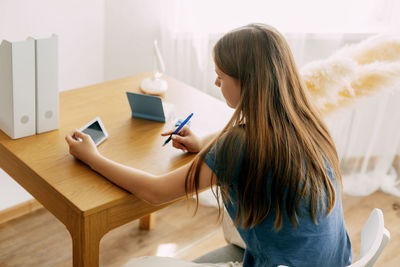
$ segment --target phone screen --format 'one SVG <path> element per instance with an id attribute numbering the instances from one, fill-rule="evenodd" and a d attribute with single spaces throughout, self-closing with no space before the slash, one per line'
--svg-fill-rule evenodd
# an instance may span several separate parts
<path id="1" fill-rule="evenodd" d="M 92 139 L 96 145 L 97 145 L 100 140 L 105 137 L 105 136 L 98 122 L 99 121 L 96 121 L 89 126 L 86 129 L 82 130 L 82 132 L 89 135 Z"/>

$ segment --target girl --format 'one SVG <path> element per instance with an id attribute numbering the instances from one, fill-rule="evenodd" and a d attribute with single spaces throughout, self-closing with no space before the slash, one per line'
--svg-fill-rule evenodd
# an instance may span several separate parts
<path id="1" fill-rule="evenodd" d="M 351 245 L 344 223 L 341 199 L 341 175 L 335 146 L 323 121 L 308 99 L 305 86 L 300 77 L 289 47 L 282 35 L 272 27 L 262 24 L 250 24 L 227 33 L 215 45 L 213 53 L 217 77 L 215 84 L 220 88 L 228 105 L 236 110 L 226 127 L 206 145 L 209 138 L 200 139 L 185 126 L 178 135 L 173 136 L 174 147 L 191 152 L 199 152 L 192 163 L 155 179 L 153 175 L 116 163 L 101 156 L 88 135 L 76 131 L 66 137 L 72 155 L 86 163 L 93 169 L 139 197 L 155 205 L 172 201 L 185 195 L 193 194 L 211 185 L 218 185 L 224 204 L 246 245 L 242 266 L 275 266 L 281 264 L 291 266 L 346 266 L 352 263 Z M 83 140 L 77 141 L 74 136 Z"/>

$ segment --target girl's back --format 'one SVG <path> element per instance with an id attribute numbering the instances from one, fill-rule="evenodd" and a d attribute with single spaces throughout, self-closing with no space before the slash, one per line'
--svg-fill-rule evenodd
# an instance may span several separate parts
<path id="1" fill-rule="evenodd" d="M 346 266 L 352 263 L 351 243 L 344 222 L 341 197 L 338 182 L 334 176 L 329 166 L 327 166 L 326 171 L 334 186 L 337 195 L 335 205 L 327 217 L 323 211 L 317 221 L 316 225 L 309 211 L 309 198 L 302 199 L 299 206 L 300 210 L 297 224 L 295 228 L 286 213 L 284 213 L 283 220 L 283 224 L 279 231 L 274 227 L 276 216 L 276 208 L 272 209 L 269 214 L 264 220 L 253 227 L 249 228 L 236 227 L 246 245 L 246 249 L 244 257 L 244 266 L 275 266 L 279 265 L 294 266 L 325 266 L 329 267 Z M 234 174 L 232 178 L 229 182 L 229 200 L 224 202 L 224 204 L 232 220 L 235 220 L 238 210 L 237 188 L 240 170 L 244 156 L 243 153 L 244 149 L 240 145 L 239 137 L 235 141 L 233 153 L 238 160 L 234 167 Z M 213 146 L 206 155 L 204 159 L 205 163 L 217 174 L 219 168 L 229 168 L 229 164 L 220 157 L 216 157 L 215 150 L 221 149 L 221 144 L 221 140 L 218 147 Z M 271 189 L 271 183 L 267 182 L 267 194 L 269 194 Z M 270 172 L 265 175 L 267 181 L 271 181 L 271 174 Z M 283 206 L 287 205 L 284 201 Z"/>

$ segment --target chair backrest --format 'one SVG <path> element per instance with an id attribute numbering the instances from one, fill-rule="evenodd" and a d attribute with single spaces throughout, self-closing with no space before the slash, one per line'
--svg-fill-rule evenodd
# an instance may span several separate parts
<path id="1" fill-rule="evenodd" d="M 368 219 L 363 228 L 361 236 L 361 246 L 360 255 L 359 259 L 347 267 L 368 267 L 373 266 L 376 261 L 389 241 L 390 237 L 389 231 L 384 227 L 384 220 L 382 210 L 375 208 L 371 213 Z"/>

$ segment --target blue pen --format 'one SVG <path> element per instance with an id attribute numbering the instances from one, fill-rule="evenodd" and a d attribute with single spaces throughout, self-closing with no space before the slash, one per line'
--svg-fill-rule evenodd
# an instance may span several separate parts
<path id="1" fill-rule="evenodd" d="M 164 143 L 163 146 L 164 146 L 171 140 L 172 136 L 173 135 L 178 133 L 181 129 L 190 119 L 193 115 L 193 113 L 191 113 L 178 127 L 168 138 Z"/>

